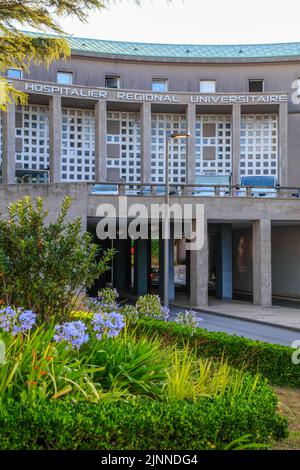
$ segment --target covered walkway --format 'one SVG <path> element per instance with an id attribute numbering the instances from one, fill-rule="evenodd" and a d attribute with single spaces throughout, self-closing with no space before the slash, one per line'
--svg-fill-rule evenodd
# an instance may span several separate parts
<path id="1" fill-rule="evenodd" d="M 294 330 L 300 331 L 300 304 L 287 301 L 281 303 L 283 305 L 274 305 L 271 307 L 262 307 L 245 301 L 235 300 L 221 300 L 211 297 L 209 299 L 209 304 L 202 309 L 194 308 L 192 309 L 221 315 L 230 318 L 235 318 L 254 322 L 258 323 L 274 325 Z M 177 293 L 176 299 L 173 303 L 176 307 L 185 308 L 190 308 L 188 297 Z"/>

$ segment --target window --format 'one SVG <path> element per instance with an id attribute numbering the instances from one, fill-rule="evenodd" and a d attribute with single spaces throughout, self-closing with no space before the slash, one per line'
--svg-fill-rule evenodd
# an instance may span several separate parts
<path id="1" fill-rule="evenodd" d="M 21 79 L 22 77 L 22 71 L 21 69 L 9 68 L 7 71 L 7 77 L 13 79 Z"/>
<path id="2" fill-rule="evenodd" d="M 249 92 L 257 92 L 257 93 L 265 91 L 264 90 L 264 82 L 261 78 L 260 80 L 249 80 Z"/>
<path id="3" fill-rule="evenodd" d="M 157 92 L 167 92 L 168 90 L 168 80 L 166 79 L 158 79 L 154 78 L 152 81 L 152 91 Z"/>
<path id="4" fill-rule="evenodd" d="M 214 80 L 200 80 L 200 93 L 215 93 L 216 91 L 216 81 Z"/>
<path id="5" fill-rule="evenodd" d="M 65 85 L 71 85 L 73 82 L 73 73 L 71 72 L 66 72 L 58 71 L 57 74 L 57 83 Z"/>
<path id="6" fill-rule="evenodd" d="M 105 87 L 107 88 L 111 88 L 116 89 L 120 88 L 120 77 L 114 76 L 106 76 L 105 79 Z"/>

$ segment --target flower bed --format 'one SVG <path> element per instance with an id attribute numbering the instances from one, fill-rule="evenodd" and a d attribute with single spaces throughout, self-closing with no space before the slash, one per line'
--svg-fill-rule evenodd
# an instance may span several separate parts
<path id="1" fill-rule="evenodd" d="M 81 293 L 89 288 L 110 263 L 114 250 L 108 250 L 99 257 L 98 249 L 88 233 L 82 233 L 80 218 L 69 223 L 66 218 L 71 202 L 69 197 L 65 198 L 56 221 L 46 224 L 47 212 L 40 197 L 34 202 L 28 197 L 9 205 L 8 218 L 0 218 L 0 449 L 206 449 L 263 446 L 286 435 L 287 423 L 278 410 L 276 397 L 264 379 L 258 375 L 250 375 L 229 365 L 240 352 L 240 339 L 235 340 L 223 335 L 215 338 L 196 328 L 199 320 L 196 312 L 187 311 L 177 316 L 178 327 L 159 321 L 168 319 L 169 309 L 162 307 L 158 296 L 147 295 L 139 298 L 135 306 L 119 304 L 115 289 L 103 289 L 97 299 L 89 299 L 84 305 Z M 211 356 L 220 357 L 223 353 L 226 337 L 228 342 L 228 356 L 214 362 Z M 248 346 L 241 350 L 243 358 L 253 350 Z M 270 363 L 270 369 L 274 370 L 274 363 Z M 193 348 L 184 345 L 189 341 Z M 206 347 L 198 347 L 204 342 Z"/>
<path id="2" fill-rule="evenodd" d="M 6 348 L 5 362 L 0 365 L 0 448 L 33 449 L 204 449 L 226 448 L 235 439 L 244 448 L 260 445 L 266 446 L 272 441 L 286 436 L 287 422 L 277 410 L 277 400 L 264 378 L 231 367 L 224 356 L 220 362 L 197 356 L 196 352 L 181 341 L 159 339 L 157 332 L 167 331 L 173 325 L 156 320 L 169 312 L 162 308 L 158 298 L 149 296 L 140 299 L 135 307 L 117 305 L 116 293 L 106 290 L 101 297 L 90 301 L 92 312 L 74 312 L 68 322 L 56 324 L 55 319 L 47 324 L 37 322 L 37 316 L 32 312 L 17 308 L 7 307 L 0 310 L 0 334 Z M 198 334 L 196 328 L 185 328 L 193 337 Z M 184 322 L 194 322 L 194 316 L 184 315 Z M 152 313 L 155 320 L 146 319 Z"/>

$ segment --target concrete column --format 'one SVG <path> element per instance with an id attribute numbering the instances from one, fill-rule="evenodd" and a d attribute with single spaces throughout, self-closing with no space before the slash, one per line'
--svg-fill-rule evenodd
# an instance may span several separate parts
<path id="1" fill-rule="evenodd" d="M 199 307 L 208 305 L 208 272 L 209 268 L 208 255 L 208 232 L 207 221 L 205 220 L 204 240 L 204 244 L 202 249 L 193 251 L 190 254 L 190 302 L 191 306 Z M 193 230 L 195 230 L 195 221 L 193 221 Z"/>
<path id="2" fill-rule="evenodd" d="M 148 285 L 149 275 L 148 268 L 149 270 L 148 253 L 149 253 L 148 246 L 149 240 L 141 239 L 136 239 L 134 245 L 134 280 L 135 294 L 139 296 L 144 295 L 148 293 Z"/>
<path id="3" fill-rule="evenodd" d="M 216 278 L 216 297 L 225 300 L 232 300 L 233 285 L 232 278 L 233 280 L 232 267 L 232 231 L 231 224 L 221 224 L 220 227 L 218 249 L 217 255 Z"/>
<path id="4" fill-rule="evenodd" d="M 240 184 L 240 139 L 241 117 L 241 105 L 237 103 L 232 106 L 232 185 Z"/>
<path id="5" fill-rule="evenodd" d="M 254 221 L 252 227 L 253 264 L 253 304 L 268 307 L 272 305 L 272 277 L 271 254 L 271 220 L 261 220 L 259 221 Z"/>
<path id="6" fill-rule="evenodd" d="M 141 183 L 151 183 L 151 103 L 146 102 L 141 105 Z"/>
<path id="7" fill-rule="evenodd" d="M 174 226 L 171 222 L 170 227 L 169 252 L 169 266 L 165 268 L 164 261 L 164 240 L 160 235 L 159 244 L 159 294 L 162 300 L 164 297 L 164 269 L 169 269 L 169 300 L 170 302 L 174 301 L 175 297 L 174 271 Z M 161 226 L 159 230 L 162 230 Z"/>
<path id="8" fill-rule="evenodd" d="M 186 279 L 185 292 L 189 297 L 190 293 L 190 288 L 191 270 L 191 265 L 190 267 L 191 259 L 191 251 L 187 250 L 186 251 Z"/>
<path id="9" fill-rule="evenodd" d="M 49 104 L 49 153 L 50 175 L 50 182 L 55 183 L 61 182 L 62 170 L 61 158 L 62 150 L 62 117 L 61 100 L 61 96 L 55 95 L 50 97 Z"/>
<path id="10" fill-rule="evenodd" d="M 95 106 L 95 182 L 105 182 L 107 179 L 107 114 L 107 106 L 106 101 L 98 100 Z"/>
<path id="11" fill-rule="evenodd" d="M 189 103 L 187 107 L 187 131 L 189 131 L 191 135 L 187 139 L 187 144 L 186 167 L 186 184 L 194 184 L 195 182 L 196 171 L 195 160 L 196 135 L 196 105 L 193 103 Z"/>
<path id="12" fill-rule="evenodd" d="M 151 284 L 151 279 L 152 261 L 152 245 L 150 229 L 149 227 L 149 238 L 147 241 L 147 271 L 148 275 L 147 280 L 147 284 L 148 292 Z"/>
<path id="13" fill-rule="evenodd" d="M 15 103 L 10 103 L 12 104 L 8 104 L 7 111 L 2 113 L 2 184 L 15 184 L 15 167 L 16 169 L 15 160 Z"/>
<path id="14" fill-rule="evenodd" d="M 283 102 L 279 104 L 279 153 L 278 157 L 279 169 L 279 184 L 282 186 L 288 186 L 288 102 Z"/>

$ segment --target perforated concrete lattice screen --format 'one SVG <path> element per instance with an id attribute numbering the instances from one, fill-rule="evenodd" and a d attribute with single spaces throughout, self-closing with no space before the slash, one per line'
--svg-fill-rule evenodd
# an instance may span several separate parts
<path id="1" fill-rule="evenodd" d="M 141 171 L 141 133 L 140 116 L 138 113 L 118 112 L 107 112 L 107 169 L 117 169 L 120 177 L 126 181 L 131 183 L 140 181 Z"/>
<path id="2" fill-rule="evenodd" d="M 242 116 L 241 121 L 241 152 L 240 171 L 241 175 L 272 175 L 277 176 L 278 170 L 278 120 L 277 115 L 250 115 Z"/>
<path id="3" fill-rule="evenodd" d="M 93 181 L 95 173 L 95 120 L 94 111 L 90 110 L 73 109 L 69 108 L 62 108 L 62 181 Z"/>
<path id="4" fill-rule="evenodd" d="M 196 150 L 195 154 L 196 168 L 196 175 L 208 174 L 230 174 L 232 166 L 231 159 L 232 151 L 231 134 L 231 115 L 197 115 L 196 120 Z"/>
<path id="5" fill-rule="evenodd" d="M 73 108 L 62 108 L 62 138 L 61 173 L 62 181 L 68 182 L 77 181 L 93 181 L 95 177 L 95 116 L 93 110 Z M 274 114 L 250 114 L 241 116 L 240 147 L 240 176 L 271 175 L 278 176 L 278 116 Z M 141 126 L 139 113 L 108 111 L 107 116 L 107 169 L 119 178 L 132 183 L 141 181 Z M 195 155 L 196 175 L 230 174 L 232 170 L 232 121 L 230 115 L 196 115 Z M 30 104 L 24 107 L 16 106 L 16 126 L 15 130 L 16 170 L 34 170 L 39 171 L 49 169 L 49 111 L 46 105 Z M 165 182 L 165 166 L 166 136 L 169 132 L 186 132 L 186 114 L 158 114 L 152 114 L 151 123 L 151 181 L 161 183 Z M 186 138 L 169 142 L 169 175 L 171 183 L 184 183 L 186 179 Z M 0 112 L 0 164 L 2 153 L 2 116 Z"/>
<path id="6" fill-rule="evenodd" d="M 48 107 L 41 105 L 28 105 L 23 107 L 18 106 L 16 110 L 16 127 L 15 131 L 16 141 L 16 169 L 45 170 L 49 167 L 49 130 Z"/>
<path id="7" fill-rule="evenodd" d="M 166 142 L 166 135 L 175 132 L 186 132 L 186 116 L 182 114 L 152 114 L 151 148 L 151 181 L 161 183 L 165 182 L 165 164 Z M 169 177 L 171 182 L 176 183 L 185 182 L 186 170 L 186 139 L 178 139 L 180 140 L 171 141 L 169 149 Z"/>

